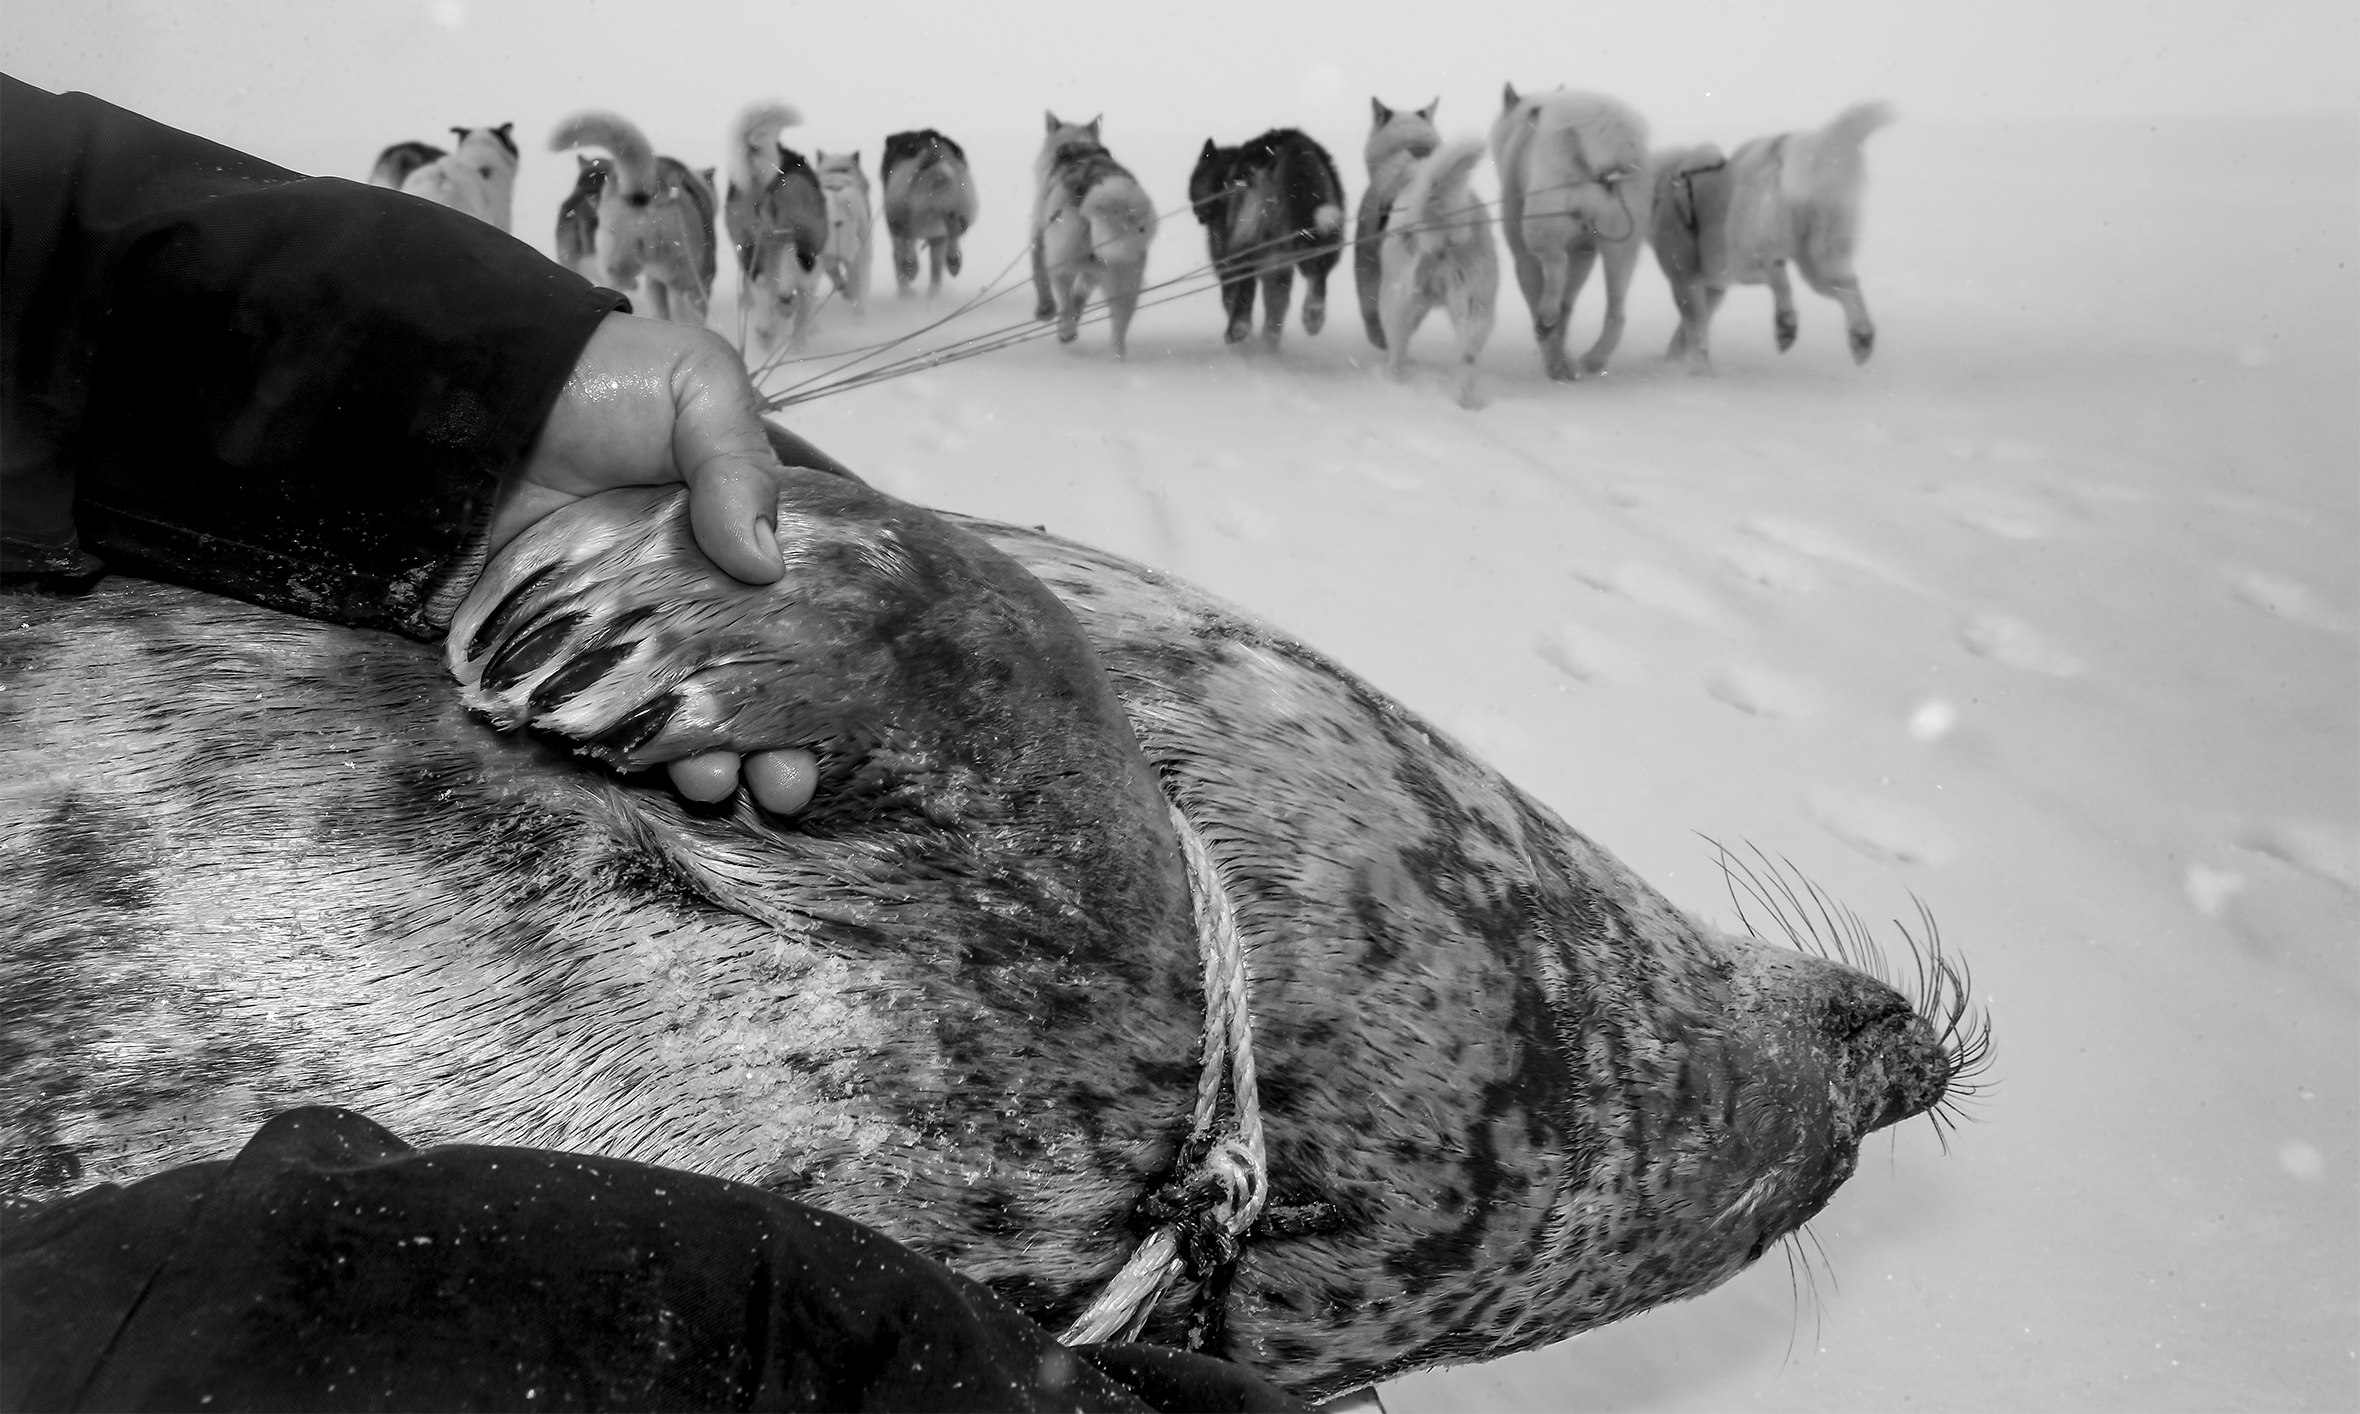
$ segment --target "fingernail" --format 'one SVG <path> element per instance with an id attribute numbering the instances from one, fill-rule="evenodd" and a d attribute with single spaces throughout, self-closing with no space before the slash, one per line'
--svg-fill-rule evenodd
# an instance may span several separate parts
<path id="1" fill-rule="evenodd" d="M 779 547 L 773 520 L 768 517 L 758 517 L 755 524 L 755 539 L 758 551 L 768 563 L 783 564 L 783 559 Z"/>

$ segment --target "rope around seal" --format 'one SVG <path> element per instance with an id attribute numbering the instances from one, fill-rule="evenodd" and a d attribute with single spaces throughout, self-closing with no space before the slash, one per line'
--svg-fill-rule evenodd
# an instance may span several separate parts
<path id="1" fill-rule="evenodd" d="M 1225 1297 L 1227 1280 L 1213 1280 L 1236 1262 L 1242 1239 L 1261 1213 L 1268 1193 L 1267 1162 L 1252 1041 L 1250 996 L 1236 914 L 1201 836 L 1175 805 L 1170 811 L 1189 875 L 1193 914 L 1203 962 L 1206 1011 L 1198 1095 L 1190 1136 L 1179 1153 L 1179 1177 L 1145 1199 L 1139 1210 L 1158 1224 L 1092 1304 L 1059 1338 L 1066 1345 L 1133 1340 L 1168 1287 L 1185 1269 L 1210 1281 Z M 1193 1349 L 1209 1331 L 1201 1315 L 1191 1332 Z M 1230 1100 L 1227 1123 L 1222 1125 L 1224 1082 Z"/>

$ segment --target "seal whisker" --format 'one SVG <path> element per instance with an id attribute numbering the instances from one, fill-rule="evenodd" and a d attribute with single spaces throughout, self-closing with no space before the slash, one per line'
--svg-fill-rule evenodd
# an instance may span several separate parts
<path id="1" fill-rule="evenodd" d="M 1738 923 L 1751 938 L 1771 941 L 1748 908 L 1749 900 L 1785 942 L 1799 952 L 1850 967 L 1895 990 L 1933 1033 L 1942 1059 L 1940 1096 L 1925 1111 L 1946 1153 L 1948 1136 L 1960 1122 L 1973 1119 L 1975 1098 L 1987 1085 L 1992 1053 L 1992 1022 L 1988 1014 L 1974 1005 L 1971 968 L 1946 948 L 1935 918 L 1923 899 L 1910 895 L 1918 917 L 1915 926 L 1897 918 L 1890 922 L 1909 952 L 1910 966 L 1906 980 L 1860 916 L 1829 894 L 1782 856 L 1774 860 L 1754 845 L 1747 845 L 1760 869 L 1709 836 L 1701 836 L 1713 846 Z"/>

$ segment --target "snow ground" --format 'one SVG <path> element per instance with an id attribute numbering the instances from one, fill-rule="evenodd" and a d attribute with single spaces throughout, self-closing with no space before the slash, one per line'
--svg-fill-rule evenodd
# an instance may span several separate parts
<path id="1" fill-rule="evenodd" d="M 1535 1353 L 1389 1384 L 1388 1409 L 2336 1408 L 2360 1402 L 2360 1066 L 2360 275 L 2360 121 L 1897 127 L 1875 138 L 1862 275 L 1881 338 L 1871 365 L 1849 364 L 1836 306 L 1801 292 L 1802 340 L 1776 355 L 1763 291 L 1734 293 L 1715 330 L 1720 376 L 1696 380 L 1661 364 L 1672 308 L 1650 259 L 1614 374 L 1569 388 L 1543 382 L 1511 282 L 1483 371 L 1488 408 L 1466 413 L 1447 400 L 1440 320 L 1414 346 L 1426 371 L 1405 389 L 1380 378 L 1341 269 L 1327 332 L 1268 352 L 1224 349 L 1211 293 L 1144 312 L 1123 365 L 1093 329 L 1072 349 L 1045 340 L 795 408 L 789 421 L 888 490 L 928 504 L 1046 526 L 1184 575 L 1303 636 L 1465 740 L 1690 910 L 1735 924 L 1708 838 L 1760 845 L 1874 920 L 1930 906 L 1997 1022 L 1996 1084 L 1946 1154 L 1924 1122 L 1880 1138 L 1812 1233 L 1805 1278 L 1775 1255 L 1718 1293 Z M 826 310 L 819 351 L 910 330 L 951 303 L 896 302 L 882 253 L 869 318 Z M 989 188 L 959 298 L 1019 251 L 1017 178 Z M 1201 235 L 1183 215 L 1158 238 L 1151 280 L 1201 263 Z M 959 331 L 1023 320 L 1025 289 L 962 320 Z M 1169 208 L 1186 158 L 1137 165 Z M 1577 345 L 1597 323 L 1596 288 L 1576 308 Z"/>

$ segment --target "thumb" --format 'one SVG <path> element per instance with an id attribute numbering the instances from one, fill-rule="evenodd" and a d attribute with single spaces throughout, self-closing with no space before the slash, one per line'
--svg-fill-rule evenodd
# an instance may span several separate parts
<path id="1" fill-rule="evenodd" d="M 777 464 L 756 411 L 753 387 L 734 351 L 719 358 L 702 348 L 683 361 L 674 377 L 675 418 L 672 455 L 690 492 L 691 528 L 702 551 L 735 579 L 754 584 L 774 583 L 783 573 L 776 533 Z"/>

